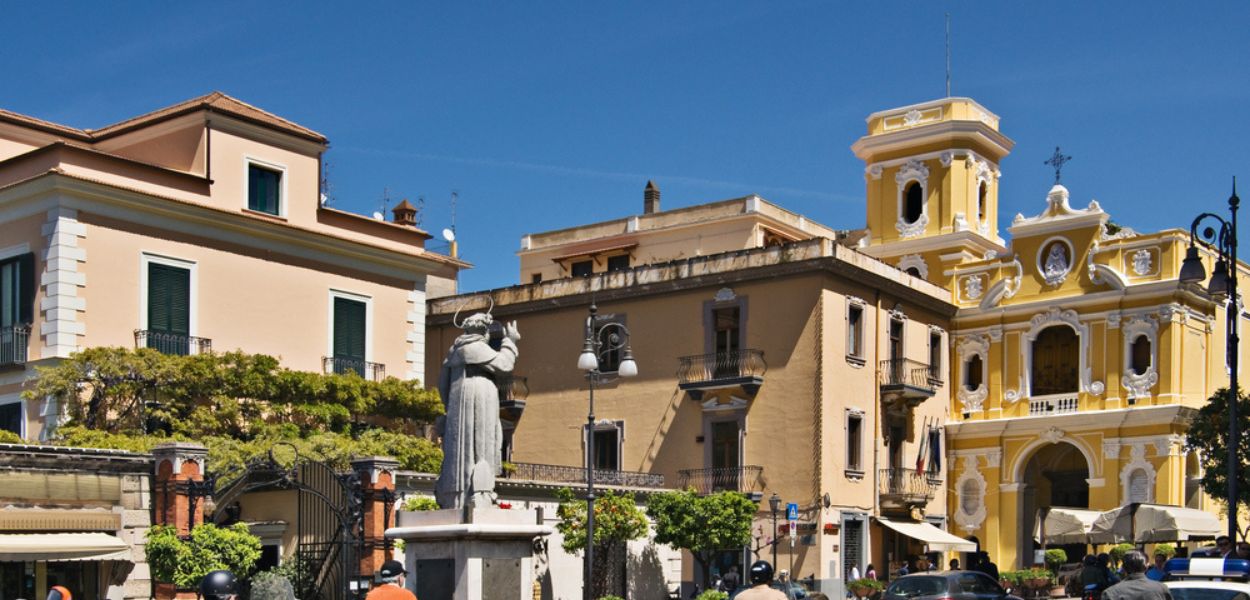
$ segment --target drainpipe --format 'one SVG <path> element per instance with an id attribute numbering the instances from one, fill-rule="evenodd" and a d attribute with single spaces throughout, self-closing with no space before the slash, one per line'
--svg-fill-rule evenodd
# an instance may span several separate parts
<path id="1" fill-rule="evenodd" d="M 872 373 L 875 404 L 874 417 L 874 427 L 876 432 L 881 433 L 880 427 L 883 423 L 881 417 L 882 405 L 877 370 L 879 366 L 880 348 L 879 340 L 881 317 L 881 293 L 879 289 L 874 291 L 874 352 L 871 373 Z M 873 442 L 873 508 L 874 516 L 880 516 L 879 493 L 879 455 L 880 443 Z"/>

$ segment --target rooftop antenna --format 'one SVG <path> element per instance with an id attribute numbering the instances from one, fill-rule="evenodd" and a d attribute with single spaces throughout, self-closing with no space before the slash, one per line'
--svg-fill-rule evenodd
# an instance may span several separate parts
<path id="1" fill-rule="evenodd" d="M 377 220 L 385 220 L 385 215 L 389 207 L 389 187 L 384 187 L 384 190 L 382 200 L 381 210 L 373 212 L 373 218 Z"/>
<path id="2" fill-rule="evenodd" d="M 950 14 L 945 12 L 945 29 L 946 51 L 946 97 L 951 97 L 951 57 L 950 34 Z"/>
<path id="3" fill-rule="evenodd" d="M 454 258 L 458 257 L 458 246 L 455 235 L 455 212 L 458 195 L 454 189 L 451 193 L 451 223 L 449 228 L 443 229 L 442 233 L 444 240 L 448 242 L 450 256 Z"/>
<path id="4" fill-rule="evenodd" d="M 451 224 L 450 229 L 454 232 L 455 228 L 456 210 L 456 206 L 458 199 L 458 192 L 452 189 L 451 194 L 450 206 L 451 212 L 450 222 Z"/>

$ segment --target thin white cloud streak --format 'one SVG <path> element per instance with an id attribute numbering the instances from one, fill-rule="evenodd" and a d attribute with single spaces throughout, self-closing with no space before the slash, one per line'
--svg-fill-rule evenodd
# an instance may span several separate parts
<path id="1" fill-rule="evenodd" d="M 774 194 L 860 204 L 861 199 L 833 193 L 787 187 L 761 186 L 738 182 L 669 175 L 646 175 L 635 173 L 611 171 L 500 159 L 464 157 L 390 150 L 381 150 L 348 146 L 334 148 L 342 151 L 374 155 L 381 155 L 419 160 L 437 161 L 468 165 L 515 169 L 561 175 L 630 181 L 653 179 L 663 182 L 675 182 L 689 185 L 733 190 L 737 195 L 746 195 L 751 193 Z"/>

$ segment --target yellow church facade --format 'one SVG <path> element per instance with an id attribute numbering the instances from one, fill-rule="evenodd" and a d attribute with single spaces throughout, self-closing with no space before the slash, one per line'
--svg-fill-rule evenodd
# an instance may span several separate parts
<path id="1" fill-rule="evenodd" d="M 1200 492 L 1200 457 L 1185 448 L 1184 434 L 1197 409 L 1218 389 L 1227 385 L 1225 300 L 1177 279 L 1191 237 L 1182 229 L 1143 234 L 1116 225 L 1095 199 L 1076 203 L 1057 177 L 1035 216 L 1016 215 L 1006 230 L 1011 243 L 999 236 L 997 204 L 1001 162 L 1013 145 L 998 129 L 999 118 L 971 99 L 950 98 L 870 115 L 867 134 L 852 147 L 866 165 L 868 229 L 861 251 L 948 289 L 958 310 L 951 326 L 951 403 L 947 415 L 947 523 L 951 532 L 977 542 L 1001 568 L 1033 565 L 1040 540 L 1038 512 L 1053 506 L 1107 510 L 1137 501 L 1195 508 L 1215 513 L 1223 509 Z M 1209 273 L 1214 257 L 1204 252 Z"/>

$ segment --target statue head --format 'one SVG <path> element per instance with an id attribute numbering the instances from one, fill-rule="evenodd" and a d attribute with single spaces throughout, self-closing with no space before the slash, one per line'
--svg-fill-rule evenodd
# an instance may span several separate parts
<path id="1" fill-rule="evenodd" d="M 467 333 L 478 334 L 486 335 L 493 320 L 489 313 L 476 313 L 466 318 L 461 324 L 461 328 Z"/>

